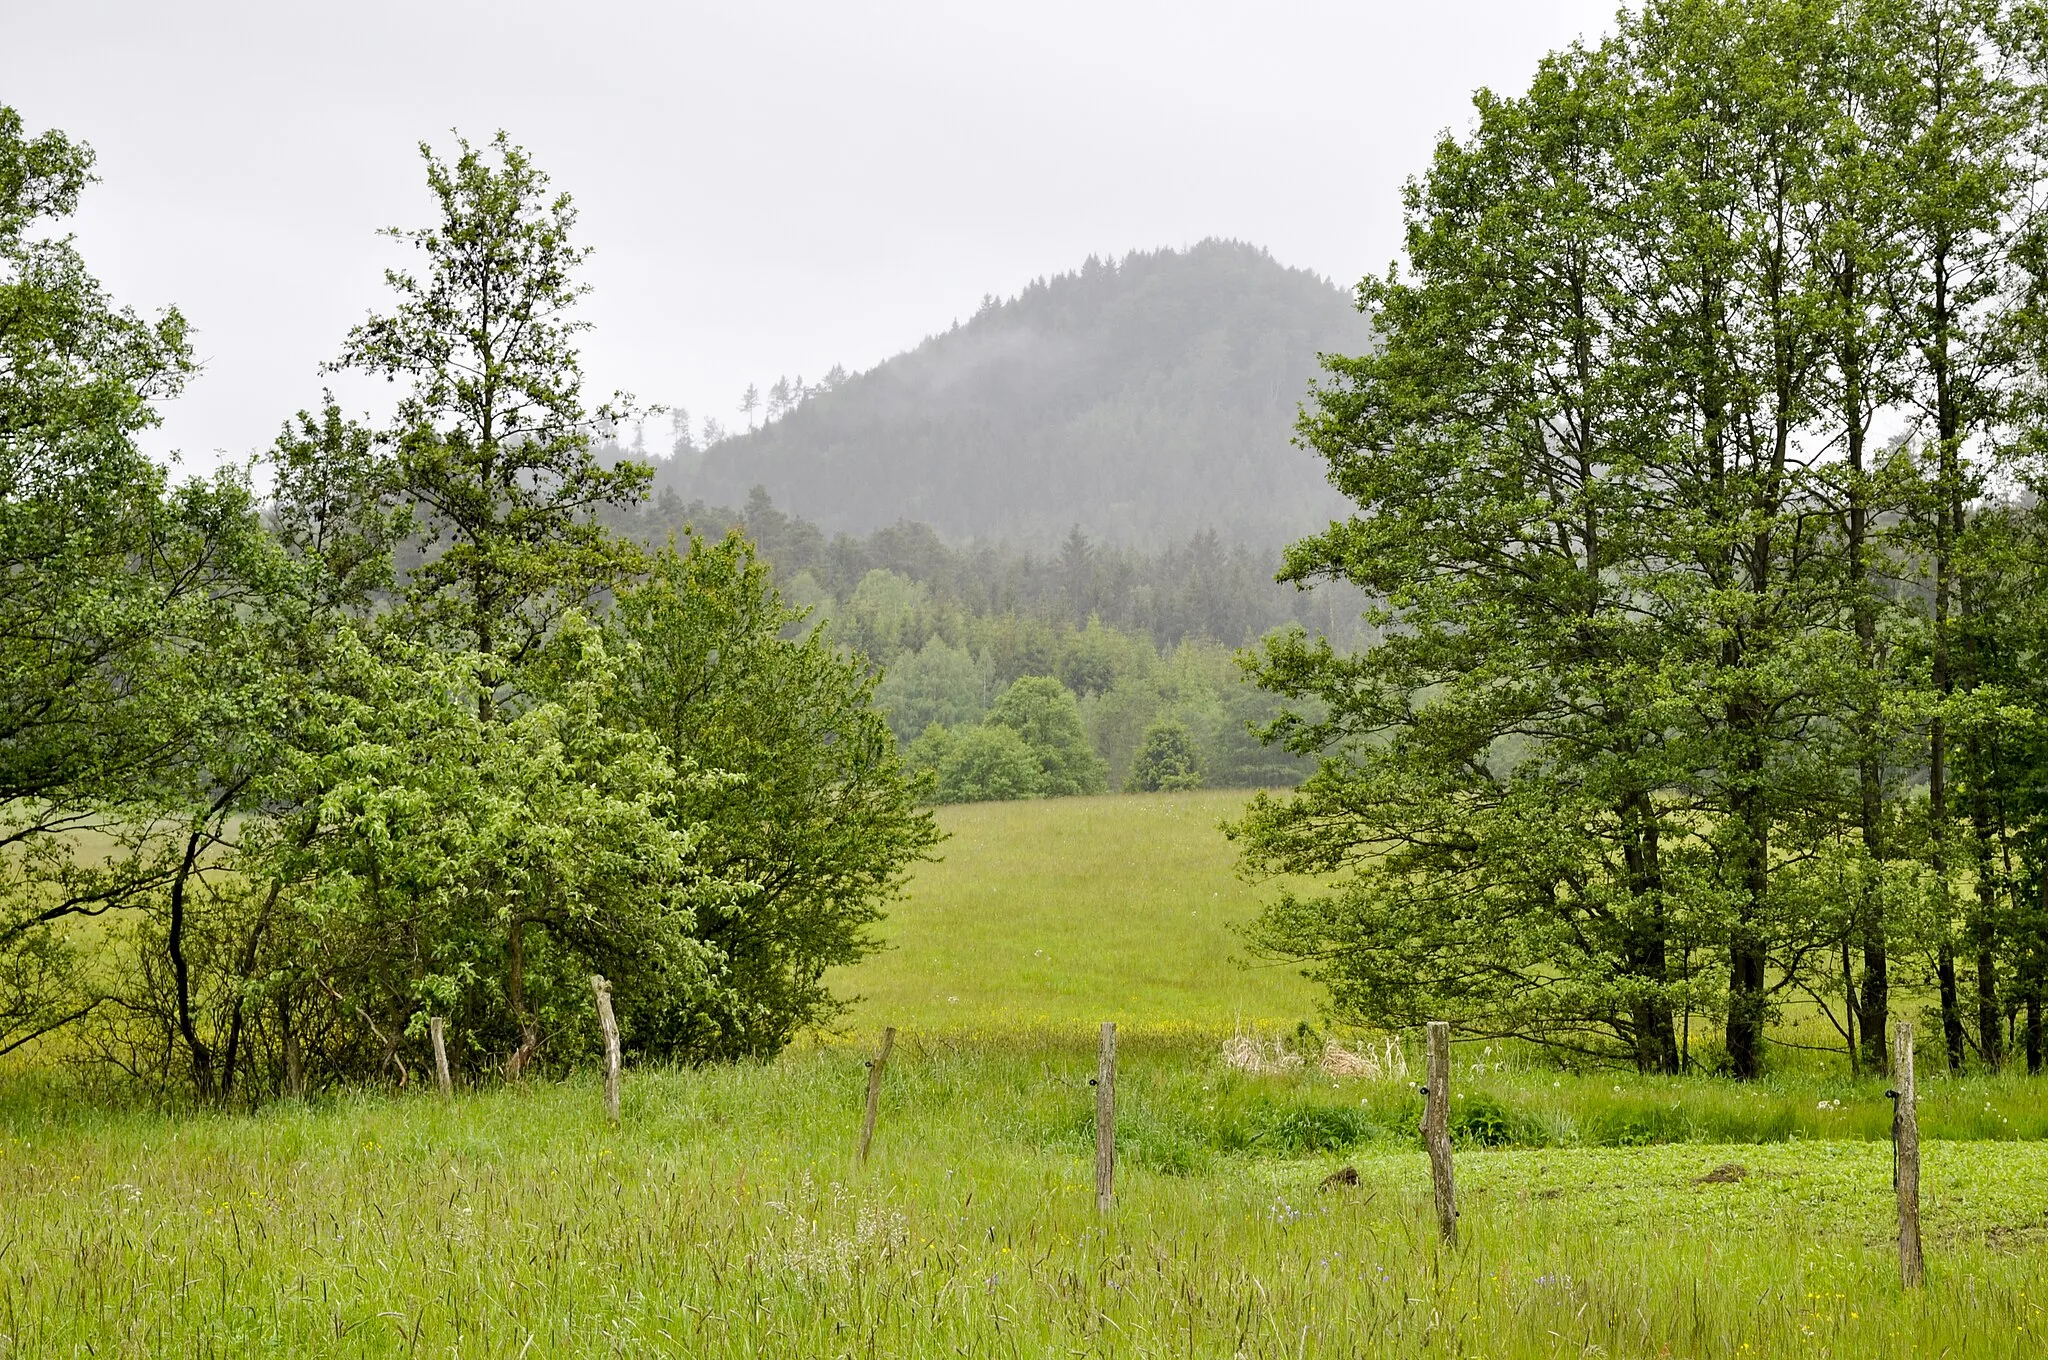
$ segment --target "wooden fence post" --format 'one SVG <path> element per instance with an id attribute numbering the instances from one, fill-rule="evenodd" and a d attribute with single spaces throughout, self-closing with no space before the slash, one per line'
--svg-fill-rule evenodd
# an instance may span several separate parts
<path id="1" fill-rule="evenodd" d="M 278 1001 L 279 1018 L 288 1089 L 293 1099 L 304 1099 L 306 1087 L 302 1053 L 297 1033 L 293 1026 L 289 999 L 281 996 Z"/>
<path id="2" fill-rule="evenodd" d="M 1923 1267 L 1919 1204 L 1920 1165 L 1917 1120 L 1913 1030 L 1910 1022 L 1900 1021 L 1895 1024 L 1893 1046 L 1893 1074 L 1896 1087 L 1888 1093 L 1895 1099 L 1894 1132 L 1894 1174 L 1899 1216 L 1899 1243 L 1901 1278 L 1905 1288 L 1916 1288 L 1921 1284 Z"/>
<path id="3" fill-rule="evenodd" d="M 621 1065 L 620 1034 L 612 1006 L 609 982 L 600 975 L 594 975 L 591 980 L 595 996 L 595 1005 L 605 1045 L 605 1100 L 608 1118 L 614 1125 L 619 1121 Z"/>
<path id="4" fill-rule="evenodd" d="M 1453 1176 L 1452 1151 L 1448 1127 L 1449 1119 L 1451 1066 L 1450 1028 L 1447 1022 L 1432 1021 L 1427 1023 L 1427 1081 L 1422 1131 L 1431 1166 L 1436 1216 L 1441 1237 L 1446 1244 L 1455 1246 L 1457 1242 L 1457 1215 Z"/>
<path id="5" fill-rule="evenodd" d="M 1098 1211 L 1106 1211 L 1112 1206 L 1115 1158 L 1116 1025 L 1112 1022 L 1104 1022 L 1101 1028 L 1096 1089 L 1096 1155 L 1095 1176 Z"/>
<path id="6" fill-rule="evenodd" d="M 452 1077 L 447 1055 L 445 1039 L 445 1020 L 441 1017 L 430 1017 L 430 1033 L 439 1089 L 443 1098 L 452 1098 Z"/>
<path id="7" fill-rule="evenodd" d="M 865 1111 L 860 1141 L 859 1160 L 863 1167 L 867 1159 L 879 1112 L 879 1101 L 885 1065 L 892 1050 L 897 1030 L 891 1026 L 885 1028 L 877 1057 L 870 1062 Z"/>

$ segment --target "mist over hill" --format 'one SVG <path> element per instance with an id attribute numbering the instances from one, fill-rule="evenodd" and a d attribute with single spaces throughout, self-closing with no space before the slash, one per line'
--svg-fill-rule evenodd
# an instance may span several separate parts
<path id="1" fill-rule="evenodd" d="M 1034 282 L 1007 302 L 990 298 L 973 318 L 874 368 L 813 395 L 759 428 L 663 462 L 656 487 L 716 504 L 739 504 L 759 485 L 780 505 L 829 532 L 864 533 L 905 520 L 927 523 L 945 535 L 1048 548 L 1077 526 L 1095 539 L 1152 548 L 1210 529 L 1230 542 L 1277 547 L 1344 511 L 1318 460 L 1289 444 L 1297 408 L 1324 352 L 1358 352 L 1370 333 L 1345 291 L 1309 271 L 1285 267 L 1254 246 L 1211 240 L 1182 251 L 1135 253 L 1114 262 L 1090 258 L 1079 271 Z"/>

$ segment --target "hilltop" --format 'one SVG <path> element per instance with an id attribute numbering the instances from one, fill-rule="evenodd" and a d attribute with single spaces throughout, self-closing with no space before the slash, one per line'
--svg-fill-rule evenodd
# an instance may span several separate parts
<path id="1" fill-rule="evenodd" d="M 1117 262 L 1091 258 L 1076 272 L 1035 281 L 1010 300 L 989 299 L 971 319 L 808 400 L 774 421 L 659 468 L 657 487 L 716 504 L 740 504 L 755 485 L 828 532 L 865 533 L 903 520 L 922 521 L 951 538 L 1000 539 L 1027 546 L 1050 546 L 1077 525 L 1093 538 L 1153 548 L 1206 529 L 1239 543 L 1276 547 L 1343 512 L 1318 460 L 1290 444 L 1297 407 L 1318 370 L 1318 352 L 1358 352 L 1370 331 L 1343 288 L 1248 245 L 1211 240 L 1181 251 L 1134 253 Z"/>

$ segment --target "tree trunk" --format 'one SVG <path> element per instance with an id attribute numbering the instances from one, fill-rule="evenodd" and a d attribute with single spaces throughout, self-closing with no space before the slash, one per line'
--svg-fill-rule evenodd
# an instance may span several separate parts
<path id="1" fill-rule="evenodd" d="M 1852 596 L 1851 611 L 1865 693 L 1854 722 L 1858 762 L 1858 822 L 1865 851 L 1873 863 L 1883 864 L 1883 773 L 1876 745 L 1878 727 L 1876 609 L 1871 587 L 1866 471 L 1865 348 L 1858 330 L 1865 299 L 1859 258 L 1845 250 L 1836 281 L 1845 316 L 1851 318 L 1840 353 L 1843 376 L 1844 422 L 1849 470 L 1847 533 Z M 1881 895 L 1870 890 L 1859 905 L 1856 926 L 1863 956 L 1863 982 L 1860 997 L 1853 991 L 1845 995 L 1845 1005 L 1861 1028 L 1863 1066 L 1875 1072 L 1889 1071 L 1888 947 Z"/>
<path id="2" fill-rule="evenodd" d="M 2029 1076 L 2035 1076 L 2041 1074 L 2043 1063 L 2043 1032 L 2042 1005 L 2039 982 L 2035 982 L 2030 986 L 2025 1004 L 2025 1049 Z"/>
<path id="3" fill-rule="evenodd" d="M 1966 1054 L 1966 1039 L 1961 1015 L 1956 965 L 1952 947 L 1945 936 L 1938 947 L 1937 976 L 1946 1053 L 1951 1072 L 1960 1073 L 1964 1070 Z"/>
<path id="4" fill-rule="evenodd" d="M 1988 940 L 1981 937 L 1975 963 L 1980 1057 L 1985 1067 L 1994 1073 L 2002 1068 L 2004 1055 L 2003 1015 L 1999 999 L 1995 956 Z M 1988 936 L 1989 932 L 1987 927 L 1980 934 Z"/>
<path id="5" fill-rule="evenodd" d="M 211 1098 L 213 1088 L 211 1050 L 197 1035 L 191 995 L 191 972 L 184 945 L 187 922 L 187 894 L 202 840 L 201 830 L 195 829 L 188 835 L 185 853 L 171 887 L 166 945 L 173 969 L 177 1029 L 187 1049 L 195 1090 L 201 1099 Z"/>
<path id="6" fill-rule="evenodd" d="M 1745 840 L 1743 874 L 1738 919 L 1730 935 L 1730 984 L 1725 1044 L 1732 1075 L 1744 1081 L 1761 1076 L 1765 1022 L 1766 944 L 1759 934 L 1767 907 L 1770 842 L 1768 821 L 1762 794 L 1755 785 L 1761 781 L 1760 760 L 1753 746 L 1741 776 L 1746 782 L 1736 790 L 1731 803 Z"/>
<path id="7" fill-rule="evenodd" d="M 1889 1053 L 1884 1037 L 1888 1020 L 1888 958 L 1881 921 L 1873 921 L 1870 926 L 1876 938 L 1866 933 L 1863 946 L 1864 964 L 1859 1012 L 1862 1026 L 1864 1064 L 1875 1073 L 1889 1072 Z"/>
<path id="8" fill-rule="evenodd" d="M 1952 925 L 1948 888 L 1947 821 L 1947 738 L 1945 720 L 1937 716 L 1930 725 L 1929 813 L 1933 845 L 1930 864 L 1939 885 L 1942 914 L 1937 959 L 1937 980 L 1946 1055 L 1951 1073 L 1960 1073 L 1965 1066 L 1966 1046 L 1953 945 L 1950 936 Z M 1945 645 L 1936 640 L 1934 669 L 1937 685 L 1945 688 L 1949 681 Z M 1938 603 L 1937 614 L 1945 613 L 1945 606 Z M 1938 602 L 1945 591 L 1938 590 Z M 1937 640 L 1942 628 L 1937 624 Z"/>
<path id="9" fill-rule="evenodd" d="M 292 1022 L 292 1014 L 288 998 L 281 996 L 278 1001 L 279 1021 L 288 1092 L 294 1098 L 303 1098 L 306 1091 L 302 1054 L 298 1034 Z"/>
<path id="10" fill-rule="evenodd" d="M 1725 1045 L 1732 1075 L 1741 1080 L 1755 1079 L 1762 1074 L 1765 963 L 1763 953 L 1750 931 L 1742 930 L 1730 945 L 1730 993 Z"/>
<path id="11" fill-rule="evenodd" d="M 1855 985 L 1849 940 L 1845 934 L 1840 945 L 1842 976 L 1844 986 L 1844 1019 L 1845 1045 L 1851 1068 L 1852 1078 L 1862 1075 L 1858 1039 L 1858 1021 Z"/>
<path id="12" fill-rule="evenodd" d="M 1668 921 L 1663 904 L 1659 834 L 1648 795 L 1633 795 L 1623 811 L 1624 820 L 1638 829 L 1627 838 L 1624 848 L 1632 898 L 1638 904 L 1631 917 L 1625 964 L 1630 976 L 1656 988 L 1655 994 L 1633 1004 L 1630 1015 L 1636 1060 L 1640 1072 L 1676 1075 L 1681 1065 L 1675 1011 L 1663 990 L 1669 984 Z"/>
<path id="13" fill-rule="evenodd" d="M 2042 1007 L 2044 984 L 2048 984 L 2048 938 L 2044 938 L 2044 932 L 2048 932 L 2048 867 L 2041 872 L 2041 913 L 2030 930 L 2026 949 L 2022 956 L 2025 970 L 2026 1048 L 2029 1075 L 2038 1075 L 2042 1070 L 2044 1057 Z"/>

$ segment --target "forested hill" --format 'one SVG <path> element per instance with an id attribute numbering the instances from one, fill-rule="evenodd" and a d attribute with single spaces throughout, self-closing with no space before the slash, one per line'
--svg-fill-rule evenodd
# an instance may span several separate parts
<path id="1" fill-rule="evenodd" d="M 1358 352 L 1369 332 L 1344 289 L 1244 244 L 1207 240 L 1187 250 L 1131 254 L 1118 263 L 1091 259 L 1077 272 L 1034 282 L 1010 301 L 989 300 L 971 320 L 808 399 L 762 426 L 664 464 L 658 483 L 689 499 L 738 505 L 757 484 L 788 509 L 832 532 L 862 533 L 904 520 L 923 521 L 950 537 L 999 538 L 1021 546 L 1050 547 L 1076 525 L 1096 539 L 1155 549 L 1205 529 L 1245 545 L 1278 546 L 1342 512 L 1318 459 L 1290 445 L 1297 407 L 1316 372 L 1318 352 Z"/>

